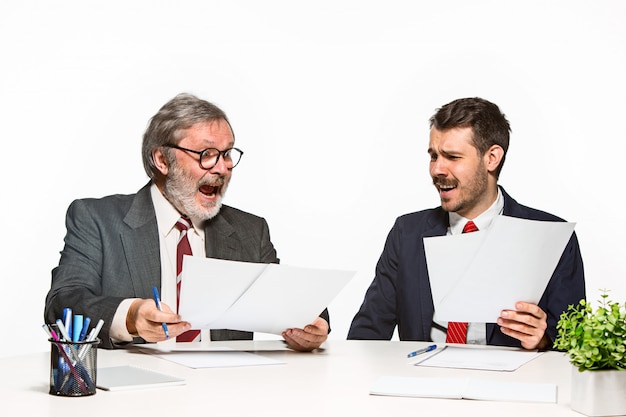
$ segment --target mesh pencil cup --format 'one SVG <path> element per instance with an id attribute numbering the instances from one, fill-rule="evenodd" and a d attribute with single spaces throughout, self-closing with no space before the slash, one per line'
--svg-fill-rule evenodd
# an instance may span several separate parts
<path id="1" fill-rule="evenodd" d="M 97 346 L 101 340 L 97 339 L 90 341 L 77 342 L 67 341 L 56 341 L 50 338 L 51 348 L 50 381 L 50 395 L 78 397 L 96 394 L 97 360 Z"/>

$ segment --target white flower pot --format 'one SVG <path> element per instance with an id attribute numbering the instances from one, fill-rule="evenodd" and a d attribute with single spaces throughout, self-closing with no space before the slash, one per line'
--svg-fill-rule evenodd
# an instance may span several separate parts
<path id="1" fill-rule="evenodd" d="M 573 410 L 588 416 L 605 416 L 626 415 L 626 370 L 602 370 L 586 371 L 580 372 L 577 367 L 572 366 L 571 397 L 571 407 Z"/>

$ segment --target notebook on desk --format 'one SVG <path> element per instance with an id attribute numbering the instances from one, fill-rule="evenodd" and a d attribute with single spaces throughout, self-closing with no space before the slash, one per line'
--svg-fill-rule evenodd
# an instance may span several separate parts
<path id="1" fill-rule="evenodd" d="M 145 369 L 132 366 L 118 366 L 116 367 L 98 368 L 97 375 L 96 386 L 102 390 L 113 391 L 167 387 L 172 386 L 183 385 L 187 382 L 183 379 Z"/>
<path id="2" fill-rule="evenodd" d="M 514 371 L 530 361 L 545 353 L 537 350 L 527 350 L 514 348 L 491 346 L 486 348 L 467 345 L 449 345 L 439 349 L 437 349 L 428 354 L 416 356 L 410 360 L 411 364 L 420 366 L 433 367 L 501 371 Z"/>
<path id="3" fill-rule="evenodd" d="M 477 400 L 496 401 L 557 403 L 557 384 L 527 383 L 496 380 L 488 380 L 472 378 L 403 377 L 395 376 L 382 376 L 377 379 L 370 391 L 371 395 L 410 397 Z"/>

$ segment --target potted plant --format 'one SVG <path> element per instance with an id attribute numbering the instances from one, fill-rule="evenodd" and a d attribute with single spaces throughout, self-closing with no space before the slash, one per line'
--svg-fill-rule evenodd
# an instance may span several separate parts
<path id="1" fill-rule="evenodd" d="M 582 299 L 577 306 L 572 305 L 561 315 L 557 327 L 557 336 L 554 344 L 555 348 L 566 352 L 572 365 L 571 409 L 589 416 L 606 416 L 626 414 L 626 303 L 612 302 L 608 297 L 608 290 L 603 290 L 595 311 L 590 303 Z"/>

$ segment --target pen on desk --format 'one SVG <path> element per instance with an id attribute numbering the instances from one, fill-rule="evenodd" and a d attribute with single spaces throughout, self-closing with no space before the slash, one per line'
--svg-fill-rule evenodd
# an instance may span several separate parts
<path id="1" fill-rule="evenodd" d="M 437 345 L 430 345 L 430 346 L 415 351 L 408 354 L 407 353 L 407 358 L 410 358 L 424 353 L 429 352 L 436 349 L 437 347 Z"/>
<path id="2" fill-rule="evenodd" d="M 158 295 L 158 290 L 156 286 L 153 286 L 153 293 L 156 306 L 159 310 L 160 311 L 162 311 L 159 294 Z M 162 325 L 166 338 L 169 338 L 169 333 L 167 325 L 164 321 Z"/>

